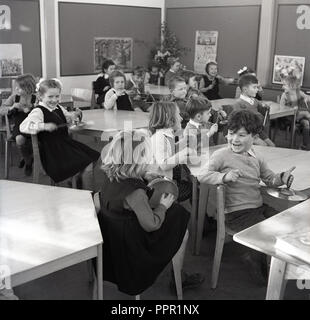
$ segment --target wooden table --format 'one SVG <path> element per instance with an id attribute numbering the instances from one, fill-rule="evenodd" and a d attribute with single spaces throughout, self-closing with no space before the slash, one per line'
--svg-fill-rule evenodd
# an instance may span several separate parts
<path id="1" fill-rule="evenodd" d="M 254 146 L 254 149 L 264 157 L 270 169 L 277 173 L 287 170 L 293 166 L 297 166 L 293 173 L 295 178 L 291 187 L 296 190 L 302 191 L 310 187 L 310 152 L 306 151 L 284 148 L 258 146 Z M 197 226 L 193 227 L 197 230 L 195 250 L 195 254 L 199 254 L 202 237 L 206 208 L 208 201 L 212 197 L 209 197 L 209 185 L 201 183 L 200 186 L 199 197 L 199 201 L 193 199 L 193 208 L 192 217 L 194 217 L 196 212 L 197 219 L 193 219 L 197 222 Z M 289 205 L 287 202 L 275 199 L 263 192 L 262 192 L 265 202 L 278 210 L 282 210 Z M 196 178 L 204 174 L 207 170 L 207 165 L 200 167 L 198 166 L 190 168 L 192 175 Z M 208 157 L 210 157 L 214 151 L 226 146 L 227 145 L 218 145 L 209 148 L 209 154 L 204 156 L 205 157 L 204 164 L 208 164 Z M 198 183 L 197 179 L 193 179 L 194 182 L 193 191 L 198 189 Z M 216 209 L 210 204 L 210 211 Z"/>
<path id="2" fill-rule="evenodd" d="M 97 109 L 89 110 L 83 111 L 83 121 L 88 122 L 92 122 L 92 124 L 87 126 L 81 130 L 77 132 L 79 133 L 89 135 L 97 137 L 102 137 L 102 133 L 111 133 L 126 129 L 134 129 L 147 128 L 149 123 L 149 114 L 144 112 L 132 111 L 111 110 Z"/>
<path id="3" fill-rule="evenodd" d="M 98 298 L 103 299 L 102 274 L 102 237 L 91 195 L 89 191 L 71 189 L 3 180 L 0 180 L 0 265 L 6 265 L 10 268 L 11 278 L 11 283 L 13 287 L 33 280 L 81 262 L 97 257 L 97 274 Z"/>
<path id="4" fill-rule="evenodd" d="M 310 226 L 310 199 L 304 202 L 282 212 L 268 219 L 242 231 L 234 235 L 233 238 L 235 241 L 253 249 L 264 253 L 272 257 L 267 290 L 266 299 L 269 300 L 273 300 L 283 298 L 287 278 L 288 279 L 310 279 L 310 265 L 307 265 L 296 257 L 294 257 L 278 250 L 275 246 L 277 236 L 281 236 L 299 231 L 307 226 Z"/>

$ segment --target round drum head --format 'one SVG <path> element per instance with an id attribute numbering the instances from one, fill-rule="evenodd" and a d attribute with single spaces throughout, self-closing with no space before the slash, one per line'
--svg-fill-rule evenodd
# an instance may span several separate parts
<path id="1" fill-rule="evenodd" d="M 296 191 L 292 189 L 282 188 L 268 188 L 267 191 L 268 194 L 276 198 L 292 201 L 303 201 L 307 199 L 307 195 L 300 191 Z"/>
<path id="2" fill-rule="evenodd" d="M 178 197 L 178 188 L 175 182 L 167 178 L 163 177 L 164 178 L 157 178 L 151 181 L 148 185 L 149 188 L 153 189 L 153 193 L 152 196 L 149 201 L 151 207 L 154 208 L 158 206 L 159 205 L 162 194 L 169 194 L 167 193 L 173 194 L 175 199 L 179 198 Z"/>

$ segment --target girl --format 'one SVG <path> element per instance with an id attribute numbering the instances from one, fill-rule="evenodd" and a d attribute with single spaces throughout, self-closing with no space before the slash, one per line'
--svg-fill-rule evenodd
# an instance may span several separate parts
<path id="1" fill-rule="evenodd" d="M 41 161 L 44 169 L 48 175 L 57 183 L 75 175 L 80 172 L 83 174 L 82 179 L 85 188 L 91 189 L 92 185 L 91 164 L 99 158 L 100 154 L 87 146 L 71 138 L 68 133 L 68 124 L 81 120 L 82 113 L 79 109 L 71 114 L 58 104 L 62 87 L 60 81 L 55 79 L 39 81 L 38 90 L 39 105 L 31 111 L 27 118 L 21 123 L 20 128 L 21 132 L 32 134 L 38 134 Z"/>
<path id="2" fill-rule="evenodd" d="M 149 128 L 152 134 L 153 134 L 151 138 L 154 164 L 150 167 L 151 171 L 167 177 L 171 179 L 175 179 L 179 188 L 179 197 L 178 201 L 184 201 L 191 198 L 192 186 L 191 182 L 185 180 L 183 177 L 188 178 L 189 174 L 188 168 L 184 165 L 187 161 L 188 157 L 194 154 L 195 151 L 186 147 L 176 153 L 176 148 L 185 144 L 181 140 L 177 145 L 175 142 L 175 132 L 181 130 L 181 121 L 182 119 L 179 108 L 175 102 L 163 101 L 161 102 L 157 102 L 153 105 L 150 116 Z"/>
<path id="3" fill-rule="evenodd" d="M 119 290 L 131 295 L 138 295 L 153 284 L 160 273 L 171 260 L 174 255 L 179 255 L 182 264 L 188 235 L 186 228 L 190 214 L 182 207 L 175 203 L 171 194 L 161 196 L 160 203 L 156 208 L 152 209 L 149 204 L 150 191 L 144 179 L 148 165 L 151 160 L 151 150 L 149 134 L 144 131 L 138 130 L 134 131 L 121 131 L 114 137 L 104 158 L 102 168 L 105 173 L 105 177 L 100 196 L 101 210 L 98 217 L 104 240 L 104 279 L 117 284 Z M 196 275 L 196 285 L 199 279 Z"/>
<path id="4" fill-rule="evenodd" d="M 296 73 L 294 69 L 289 72 L 281 75 L 283 86 L 284 92 L 281 97 L 280 101 L 280 105 L 298 109 L 296 121 L 300 124 L 302 132 L 303 139 L 303 143 L 300 149 L 310 150 L 310 136 L 309 138 L 310 130 L 310 96 L 300 90 L 301 85 L 300 76 Z"/>
<path id="5" fill-rule="evenodd" d="M 250 74 L 255 76 L 256 78 L 256 74 L 254 70 L 246 66 L 244 67 L 238 71 L 238 75 L 239 79 L 244 75 L 246 74 Z M 263 88 L 262 87 L 260 83 L 258 85 L 258 91 L 255 98 L 260 101 L 262 101 Z M 241 90 L 239 86 L 237 86 L 236 89 L 235 98 L 239 98 L 241 94 Z"/>
<path id="6" fill-rule="evenodd" d="M 200 91 L 210 100 L 214 100 L 221 99 L 220 95 L 219 94 L 219 84 L 222 83 L 226 85 L 234 82 L 234 78 L 225 78 L 219 75 L 218 74 L 218 70 L 217 63 L 215 62 L 209 62 L 208 64 L 207 62 L 205 69 L 206 73 L 201 80 L 200 85 Z"/>
<path id="7" fill-rule="evenodd" d="M 167 62 L 170 68 L 165 74 L 164 82 L 165 86 L 169 86 L 169 83 L 172 78 L 176 76 L 180 76 L 180 73 L 182 66 L 178 59 L 178 58 L 173 57 L 169 57 L 167 60 Z"/>
<path id="8" fill-rule="evenodd" d="M 132 111 L 137 110 L 141 111 L 141 109 L 137 107 L 135 109 L 133 108 L 130 100 L 128 95 L 125 90 L 126 80 L 125 76 L 122 72 L 118 71 L 113 71 L 110 76 L 110 84 L 112 88 L 107 92 L 105 96 L 104 107 L 105 109 L 122 110 Z"/>
<path id="9" fill-rule="evenodd" d="M 102 74 L 104 75 L 99 76 L 95 82 L 94 82 L 93 86 L 95 94 L 97 94 L 98 95 L 97 102 L 98 105 L 102 106 L 104 101 L 105 95 L 110 88 L 111 88 L 110 84 L 109 79 L 110 74 L 115 70 L 115 64 L 112 60 L 108 59 L 103 62 L 102 67 Z"/>
<path id="10" fill-rule="evenodd" d="M 21 168 L 25 165 L 24 173 L 28 176 L 30 176 L 32 172 L 32 163 L 33 159 L 32 154 L 32 149 L 30 136 L 26 134 L 20 132 L 19 127 L 20 125 L 30 112 L 34 105 L 36 101 L 36 97 L 35 93 L 36 89 L 36 81 L 33 75 L 29 74 L 25 74 L 16 78 L 15 82 L 16 84 L 15 93 L 8 98 L 4 103 L 3 107 L 0 108 L 0 114 L 4 115 L 8 115 L 9 119 L 13 123 L 12 138 L 15 139 L 16 143 L 21 155 L 22 159 L 19 164 L 19 168 Z"/>
<path id="11" fill-rule="evenodd" d="M 155 64 L 151 66 L 151 69 L 149 73 L 149 78 L 148 83 L 151 84 L 155 85 L 159 85 L 161 84 L 161 80 L 163 77 L 163 75 L 158 65 Z"/>

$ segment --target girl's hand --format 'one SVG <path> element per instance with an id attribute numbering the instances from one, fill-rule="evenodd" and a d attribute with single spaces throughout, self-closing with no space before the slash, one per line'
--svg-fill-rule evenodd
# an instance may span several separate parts
<path id="1" fill-rule="evenodd" d="M 219 112 L 221 116 L 225 119 L 227 117 L 227 113 L 223 110 L 220 110 Z"/>
<path id="2" fill-rule="evenodd" d="M 44 126 L 44 131 L 46 131 L 50 132 L 54 131 L 58 129 L 57 125 L 54 123 L 45 123 Z"/>
<path id="3" fill-rule="evenodd" d="M 24 110 L 23 109 L 21 104 L 16 102 L 12 105 L 11 110 L 16 109 L 20 111 Z"/>
<path id="4" fill-rule="evenodd" d="M 161 198 L 160 199 L 160 204 L 161 204 L 166 207 L 166 210 L 170 208 L 174 201 L 175 200 L 173 195 L 171 194 L 162 194 Z"/>
<path id="5" fill-rule="evenodd" d="M 215 135 L 213 134 L 216 133 L 218 130 L 218 124 L 213 124 L 210 129 L 209 134 L 209 136 Z"/>
<path id="6" fill-rule="evenodd" d="M 82 115 L 82 111 L 79 109 L 75 109 L 75 111 L 73 113 L 73 122 L 79 123 L 80 121 L 81 123 Z"/>
<path id="7" fill-rule="evenodd" d="M 235 169 L 231 170 L 227 173 L 225 175 L 223 179 L 223 182 L 235 182 L 240 178 L 238 177 L 242 176 L 241 171 L 238 169 Z"/>

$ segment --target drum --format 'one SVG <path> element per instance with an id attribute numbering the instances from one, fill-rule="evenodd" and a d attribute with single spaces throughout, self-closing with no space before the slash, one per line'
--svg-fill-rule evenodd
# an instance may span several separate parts
<path id="1" fill-rule="evenodd" d="M 178 197 L 178 193 L 179 194 L 178 188 L 175 182 L 172 180 L 168 178 L 164 177 L 160 177 L 153 180 L 148 184 L 148 187 L 153 190 L 153 193 L 149 201 L 151 208 L 155 208 L 159 205 L 162 194 L 170 194 L 174 195 L 175 201 Z"/>
<path id="2" fill-rule="evenodd" d="M 304 193 L 300 191 L 296 191 L 292 189 L 284 188 L 268 188 L 267 191 L 268 194 L 276 198 L 291 201 L 295 201 L 299 202 L 303 201 L 307 199 L 307 195 Z"/>

